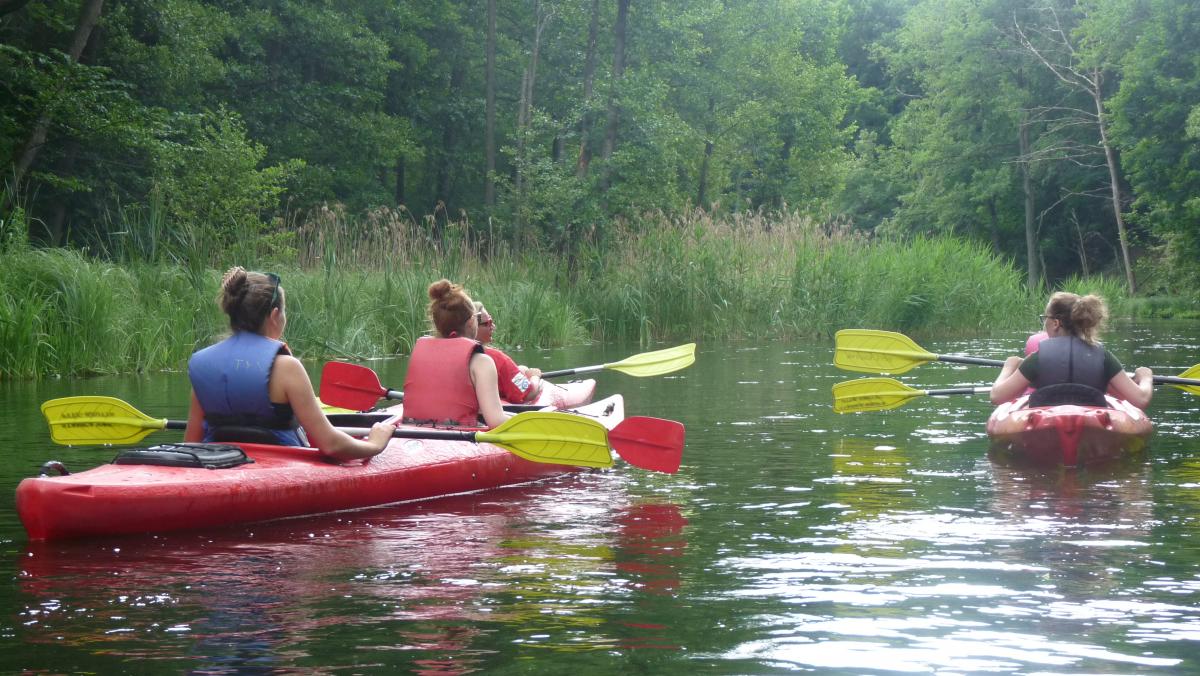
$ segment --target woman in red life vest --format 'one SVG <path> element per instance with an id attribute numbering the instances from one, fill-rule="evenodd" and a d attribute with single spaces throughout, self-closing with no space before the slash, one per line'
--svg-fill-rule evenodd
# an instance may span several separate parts
<path id="1" fill-rule="evenodd" d="M 502 399 L 509 402 L 519 404 L 537 401 L 545 384 L 542 380 L 540 369 L 519 365 L 508 355 L 499 349 L 489 345 L 494 331 L 495 324 L 493 319 L 481 302 L 474 301 L 478 326 L 477 340 L 484 346 L 485 352 L 496 363 L 499 392 Z"/>
<path id="2" fill-rule="evenodd" d="M 1009 356 L 991 391 L 991 402 L 998 404 L 1015 398 L 1027 387 L 1041 388 L 1052 385 L 1070 383 L 1088 386 L 1102 393 L 1106 390 L 1140 408 L 1147 406 L 1152 398 L 1153 374 L 1149 368 L 1139 366 L 1132 380 L 1124 371 L 1120 362 L 1097 341 L 1098 332 L 1108 315 L 1104 300 L 1094 295 L 1081 297 L 1071 293 L 1057 292 L 1051 297 L 1041 318 L 1048 337 L 1037 345 L 1037 350 L 1023 358 Z"/>
<path id="3" fill-rule="evenodd" d="M 286 295 L 276 274 L 252 272 L 234 266 L 224 275 L 218 302 L 229 318 L 232 336 L 195 353 L 189 361 L 189 376 L 193 389 L 184 441 L 225 441 L 264 442 L 293 446 L 313 445 L 334 459 L 345 460 L 372 457 L 384 450 L 396 426 L 376 422 L 366 440 L 358 440 L 333 427 L 323 413 L 306 371 L 281 339 L 287 322 Z"/>
<path id="4" fill-rule="evenodd" d="M 476 339 L 480 323 L 474 303 L 461 286 L 442 278 L 428 287 L 430 299 L 429 312 L 435 335 L 419 338 L 414 345 L 404 384 L 404 419 L 408 423 L 452 427 L 477 427 L 480 415 L 490 429 L 508 419 L 499 395 L 496 363 L 485 354 L 483 347 Z"/>

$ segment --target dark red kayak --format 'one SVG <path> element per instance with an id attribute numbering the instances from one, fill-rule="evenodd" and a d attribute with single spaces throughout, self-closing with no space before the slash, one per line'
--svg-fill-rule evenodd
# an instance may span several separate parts
<path id="1" fill-rule="evenodd" d="M 1010 456 L 1014 459 L 1040 465 L 1059 465 L 1072 467 L 1103 463 L 1134 455 L 1143 451 L 1153 430 L 1153 424 L 1143 411 L 1125 401 L 1106 396 L 1107 407 L 1066 404 L 1027 408 L 1028 395 L 1015 400 L 998 406 L 988 419 L 987 428 L 993 451 Z"/>

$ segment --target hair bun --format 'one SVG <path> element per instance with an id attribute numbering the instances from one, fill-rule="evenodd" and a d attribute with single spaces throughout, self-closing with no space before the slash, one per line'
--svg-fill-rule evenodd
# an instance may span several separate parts
<path id="1" fill-rule="evenodd" d="M 428 293 L 430 298 L 435 301 L 443 299 L 453 291 L 453 284 L 448 280 L 443 278 L 431 284 L 428 289 Z"/>
<path id="2" fill-rule="evenodd" d="M 221 288 L 225 295 L 232 297 L 237 297 L 242 295 L 246 292 L 248 284 L 248 273 L 242 266 L 234 266 L 229 269 L 222 278 L 221 284 Z"/>
<path id="3" fill-rule="evenodd" d="M 1108 311 L 1105 301 L 1100 297 L 1094 294 L 1090 294 L 1078 298 L 1071 308 L 1070 313 L 1070 320 L 1081 332 L 1090 337 L 1104 324 L 1108 317 Z"/>

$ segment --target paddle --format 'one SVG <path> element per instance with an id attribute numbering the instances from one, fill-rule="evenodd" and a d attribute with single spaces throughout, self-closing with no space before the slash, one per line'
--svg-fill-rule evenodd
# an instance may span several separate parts
<path id="1" fill-rule="evenodd" d="M 863 329 L 844 329 L 835 333 L 835 365 L 845 370 L 872 373 L 899 374 L 931 361 L 1002 367 L 1005 361 L 1001 360 L 965 356 L 939 355 L 926 351 L 906 336 L 895 332 Z M 1191 393 L 1200 395 L 1200 363 L 1178 376 L 1153 375 L 1153 383 L 1170 385 Z"/>
<path id="2" fill-rule="evenodd" d="M 380 382 L 376 373 L 367 367 L 343 362 L 327 362 L 323 368 L 320 385 L 320 398 L 323 403 L 354 410 L 370 410 L 380 398 L 403 401 L 403 392 L 384 387 Z M 695 344 L 691 343 L 662 350 L 638 354 L 613 363 L 548 372 L 541 374 L 545 378 L 592 372 L 607 369 L 615 370 L 638 377 L 645 377 L 661 375 L 685 368 L 695 362 Z M 519 405 L 507 405 L 506 410 L 518 410 Z"/>
<path id="3" fill-rule="evenodd" d="M 959 394 L 981 394 L 990 392 L 991 387 L 968 387 L 933 390 L 921 390 L 910 387 L 894 379 L 877 377 L 859 379 L 835 384 L 832 389 L 834 398 L 833 410 L 838 413 L 846 413 L 889 410 L 902 406 L 912 399 L 923 396 L 939 396 Z"/>
<path id="4" fill-rule="evenodd" d="M 380 398 L 403 401 L 403 392 L 386 388 L 380 382 L 376 373 L 368 367 L 344 362 L 327 362 L 323 367 L 320 385 L 319 397 L 324 404 L 353 411 L 363 411 L 372 409 Z M 511 412 L 538 411 L 546 407 L 536 405 L 516 404 L 505 404 L 504 409 Z"/>
<path id="5" fill-rule="evenodd" d="M 613 370 L 637 377 L 647 377 L 667 374 L 690 366 L 695 360 L 695 342 L 670 348 L 638 354 L 616 362 L 570 369 L 542 372 L 542 378 L 547 378 L 593 372 L 603 370 Z"/>
<path id="6" fill-rule="evenodd" d="M 612 459 L 608 451 L 610 442 L 620 456 L 632 465 L 653 471 L 672 473 L 678 470 L 682 453 L 685 427 L 678 422 L 646 417 L 628 417 L 609 432 L 597 421 L 581 416 L 555 412 L 525 412 L 488 431 L 398 429 L 395 438 L 438 439 L 493 443 L 531 461 L 594 467 L 611 467 Z M 186 421 L 151 418 L 120 399 L 98 396 L 83 396 L 49 400 L 42 405 L 42 411 L 49 424 L 52 441 L 66 445 L 131 444 L 139 441 L 153 431 L 186 428 Z M 355 436 L 366 436 L 370 429 L 342 427 L 342 431 Z"/>
<path id="7" fill-rule="evenodd" d="M 528 460 L 536 462 L 594 467 L 612 467 L 612 460 L 608 443 L 608 430 L 600 423 L 585 417 L 555 412 L 527 412 L 515 416 L 490 431 L 397 429 L 393 436 L 397 438 L 434 439 L 492 443 Z M 120 399 L 99 396 L 56 398 L 42 404 L 42 411 L 49 424 L 53 442 L 66 445 L 135 443 L 153 431 L 164 429 L 185 429 L 186 421 L 151 418 Z M 339 428 L 351 435 L 364 436 L 370 432 L 369 428 Z"/>
<path id="8" fill-rule="evenodd" d="M 937 355 L 926 351 L 906 336 L 896 332 L 862 329 L 842 329 L 835 334 L 835 365 L 841 369 L 869 373 L 903 373 L 927 362 L 933 361 L 1003 367 L 1004 362 L 999 360 L 947 355 Z"/>
<path id="9" fill-rule="evenodd" d="M 322 402 L 344 408 L 361 411 L 372 409 L 380 398 L 384 398 L 403 401 L 403 392 L 386 388 L 380 382 L 376 373 L 370 368 L 346 362 L 331 361 L 325 364 L 322 371 L 320 383 L 320 398 Z"/>

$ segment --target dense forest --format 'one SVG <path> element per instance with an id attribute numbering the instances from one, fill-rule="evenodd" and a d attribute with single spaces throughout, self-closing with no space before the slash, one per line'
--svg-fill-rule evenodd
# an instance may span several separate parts
<path id="1" fill-rule="evenodd" d="M 380 218 L 404 218 L 434 238 L 465 228 L 478 239 L 567 254 L 649 214 L 793 214 L 883 239 L 948 234 L 977 241 L 1025 270 L 1031 288 L 1075 275 L 1111 274 L 1136 294 L 1177 294 L 1200 287 L 1200 50 L 1200 5 L 1179 0 L 519 0 L 0 0 L 0 157 L 6 165 L 0 201 L 0 248 L 72 246 L 102 256 L 135 254 L 148 261 L 206 257 L 215 266 L 232 247 L 254 246 L 259 255 L 298 254 L 297 234 L 317 226 L 350 229 Z"/>

